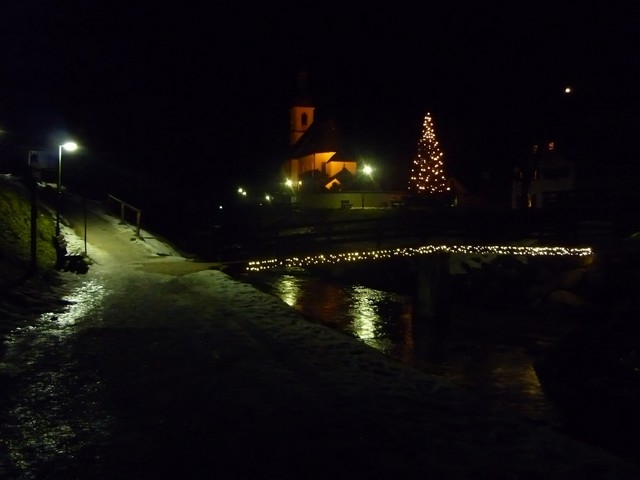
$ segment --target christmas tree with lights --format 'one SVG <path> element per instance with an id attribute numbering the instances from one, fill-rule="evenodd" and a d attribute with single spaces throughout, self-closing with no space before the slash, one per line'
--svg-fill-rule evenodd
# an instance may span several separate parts
<path id="1" fill-rule="evenodd" d="M 419 140 L 417 154 L 414 160 L 409 181 L 409 189 L 412 193 L 421 194 L 438 194 L 448 191 L 447 182 L 444 172 L 443 154 L 439 147 L 436 137 L 432 118 L 430 112 L 424 117 L 422 135 Z"/>

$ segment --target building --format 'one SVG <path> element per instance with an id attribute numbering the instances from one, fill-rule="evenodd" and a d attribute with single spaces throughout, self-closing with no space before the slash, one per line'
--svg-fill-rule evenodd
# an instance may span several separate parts
<path id="1" fill-rule="evenodd" d="M 299 71 L 297 75 L 297 88 L 290 111 L 290 149 L 289 154 L 283 165 L 283 172 L 290 184 L 302 191 L 313 192 L 346 190 L 357 176 L 358 166 L 357 160 L 348 154 L 334 121 L 330 120 L 315 122 L 315 107 L 312 102 L 309 93 L 307 72 Z"/>
<path id="2" fill-rule="evenodd" d="M 572 204 L 575 191 L 576 175 L 574 163 L 566 159 L 556 150 L 554 141 L 543 145 L 533 145 L 530 156 L 523 161 L 515 168 L 512 186 L 512 208 L 552 208 L 562 206 L 568 206 Z"/>

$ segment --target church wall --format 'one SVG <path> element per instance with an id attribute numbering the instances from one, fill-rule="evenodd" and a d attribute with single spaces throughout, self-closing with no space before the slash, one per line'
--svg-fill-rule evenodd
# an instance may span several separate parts
<path id="1" fill-rule="evenodd" d="M 335 193 L 331 192 L 315 193 L 299 193 L 294 198 L 301 208 L 318 209 L 340 209 L 347 205 L 351 208 L 363 208 L 363 203 L 365 208 L 391 208 L 395 202 L 402 202 L 406 192 L 404 191 L 366 191 L 362 192 L 343 192 Z"/>
<path id="2" fill-rule="evenodd" d="M 303 173 L 315 170 L 322 171 L 323 165 L 325 163 L 336 153 L 334 152 L 325 152 L 321 153 L 318 153 L 306 156 L 300 159 L 299 158 L 300 165 L 300 169 L 298 175 L 305 174 Z"/>
<path id="3" fill-rule="evenodd" d="M 351 173 L 355 176 L 357 173 L 357 162 L 353 161 L 335 162 L 330 161 L 325 164 L 324 168 L 326 173 L 328 177 L 332 177 L 340 172 L 344 167 Z"/>
<path id="4" fill-rule="evenodd" d="M 296 106 L 290 110 L 290 144 L 294 145 L 314 121 L 314 107 L 308 107 Z M 306 123 L 302 121 L 306 119 Z"/>

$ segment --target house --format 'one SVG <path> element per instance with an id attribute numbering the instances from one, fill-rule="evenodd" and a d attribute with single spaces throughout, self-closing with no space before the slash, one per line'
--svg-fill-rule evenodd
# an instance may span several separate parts
<path id="1" fill-rule="evenodd" d="M 314 121 L 315 109 L 308 91 L 308 79 L 306 71 L 298 71 L 296 93 L 290 111 L 290 148 L 288 156 L 283 165 L 283 172 L 289 182 L 293 185 L 299 186 L 301 191 L 316 192 L 327 190 L 334 191 L 340 191 L 347 188 L 357 175 L 358 164 L 355 158 L 348 155 L 334 120 Z"/>
<path id="2" fill-rule="evenodd" d="M 566 159 L 556 150 L 555 142 L 549 142 L 544 145 L 534 145 L 529 156 L 515 168 L 512 186 L 512 208 L 550 208 L 571 205 L 575 191 L 576 173 L 574 163 Z"/>

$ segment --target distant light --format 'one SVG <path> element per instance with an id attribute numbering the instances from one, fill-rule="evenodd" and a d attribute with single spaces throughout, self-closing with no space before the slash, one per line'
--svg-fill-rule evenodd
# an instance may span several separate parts
<path id="1" fill-rule="evenodd" d="M 565 86 L 564 92 L 567 94 L 572 93 L 572 88 L 568 86 L 566 88 Z"/>

